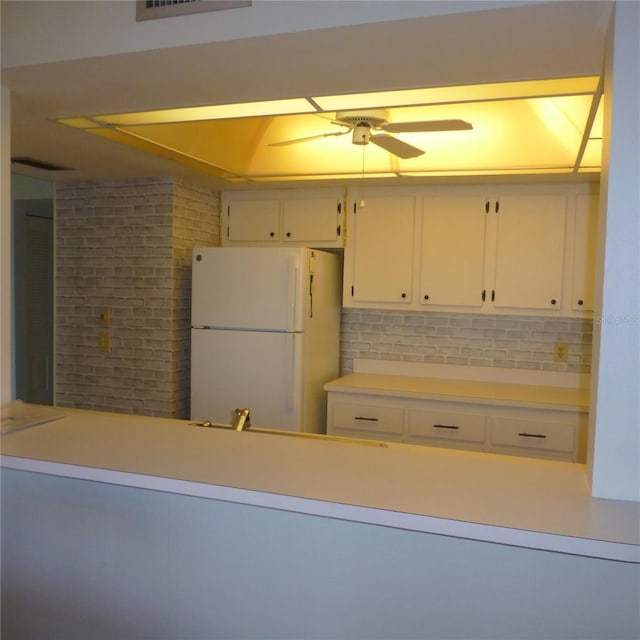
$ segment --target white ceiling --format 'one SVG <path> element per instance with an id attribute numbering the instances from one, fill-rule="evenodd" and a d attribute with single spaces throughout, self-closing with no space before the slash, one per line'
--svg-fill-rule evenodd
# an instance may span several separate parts
<path id="1" fill-rule="evenodd" d="M 611 2 L 563 2 L 524 4 L 519 7 L 305 31 L 122 54 L 4 68 L 1 82 L 12 89 L 12 156 L 33 158 L 72 168 L 68 171 L 47 172 L 14 165 L 15 172 L 54 180 L 108 178 L 147 175 L 183 175 L 226 189 L 231 185 L 175 163 L 56 123 L 57 118 L 81 115 L 341 93 L 591 75 L 600 75 Z M 334 11 L 339 3 L 326 2 L 327 11 Z M 2 30 L 11 28 L 3 14 Z"/>

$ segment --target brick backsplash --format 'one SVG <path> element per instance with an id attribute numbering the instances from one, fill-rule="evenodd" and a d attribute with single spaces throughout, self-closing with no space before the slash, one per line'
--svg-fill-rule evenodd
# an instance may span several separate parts
<path id="1" fill-rule="evenodd" d="M 592 320 L 536 317 L 479 315 L 344 309 L 342 315 L 341 356 L 341 369 L 343 374 L 353 372 L 353 358 L 394 360 L 398 361 L 528 369 L 582 373 L 591 373 Z M 568 342 L 569 354 L 567 363 L 554 362 L 554 342 Z"/>
<path id="2" fill-rule="evenodd" d="M 168 177 L 99 182 L 58 183 L 56 192 L 56 405 L 166 417 L 189 417 L 189 334 L 191 249 L 197 245 L 219 245 L 219 192 Z M 108 333 L 112 350 L 103 353 L 97 345 L 100 333 Z M 110 324 L 106 326 L 99 317 L 103 309 L 110 309 Z"/>

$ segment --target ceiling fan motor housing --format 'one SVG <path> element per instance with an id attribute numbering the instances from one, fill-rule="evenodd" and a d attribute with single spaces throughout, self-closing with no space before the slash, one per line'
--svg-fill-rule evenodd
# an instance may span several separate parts
<path id="1" fill-rule="evenodd" d="M 336 122 L 352 127 L 352 142 L 356 145 L 365 145 L 369 144 L 371 136 L 371 130 L 388 123 L 388 112 L 384 109 L 378 109 L 374 110 L 342 111 L 336 112 Z"/>

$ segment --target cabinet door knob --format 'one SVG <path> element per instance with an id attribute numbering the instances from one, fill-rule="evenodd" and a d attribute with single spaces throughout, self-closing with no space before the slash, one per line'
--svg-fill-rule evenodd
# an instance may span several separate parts
<path id="1" fill-rule="evenodd" d="M 578 305 L 581 306 L 585 303 L 584 302 L 582 299 L 579 299 L 577 302 Z"/>
<path id="2" fill-rule="evenodd" d="M 552 305 L 556 305 L 557 302 L 556 299 L 551 299 L 550 302 Z"/>
<path id="3" fill-rule="evenodd" d="M 401 296 L 403 299 L 407 297 L 407 294 L 406 293 L 402 293 Z"/>
<path id="4" fill-rule="evenodd" d="M 287 232 L 286 235 L 287 237 L 291 237 L 291 232 Z"/>
<path id="5" fill-rule="evenodd" d="M 425 294 L 424 297 L 425 302 L 427 300 L 429 300 L 429 295 Z"/>
<path id="6" fill-rule="evenodd" d="M 274 237 L 275 235 L 275 233 L 274 232 L 270 232 L 270 237 Z"/>

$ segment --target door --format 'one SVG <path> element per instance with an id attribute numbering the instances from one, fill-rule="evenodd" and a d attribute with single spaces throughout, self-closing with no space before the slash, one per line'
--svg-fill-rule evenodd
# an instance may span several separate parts
<path id="1" fill-rule="evenodd" d="M 15 212 L 15 319 L 16 397 L 30 403 L 53 405 L 53 350 L 53 204 L 51 199 L 36 200 L 17 200 L 14 204 Z"/>
<path id="2" fill-rule="evenodd" d="M 338 238 L 338 210 L 339 200 L 333 196 L 328 198 L 315 198 L 287 199 L 283 201 L 283 240 L 293 242 L 335 242 Z"/>
<path id="3" fill-rule="evenodd" d="M 599 200 L 598 196 L 590 195 L 578 195 L 576 199 L 576 205 L 574 235 L 574 249 L 572 279 L 572 293 L 571 306 L 573 310 L 593 311 L 594 305 L 593 301 L 596 254 L 596 246 Z"/>
<path id="4" fill-rule="evenodd" d="M 495 273 L 495 307 L 504 307 L 530 309 L 560 309 L 561 303 L 564 261 L 566 202 L 566 196 L 509 196 L 500 198 L 498 202 Z"/>
<path id="5" fill-rule="evenodd" d="M 191 419 L 230 423 L 235 408 L 249 408 L 251 415 L 251 424 L 257 427 L 302 431 L 301 416 L 302 395 L 301 384 L 301 354 L 302 334 L 264 332 L 193 329 L 191 333 Z"/>
<path id="6" fill-rule="evenodd" d="M 420 303 L 426 305 L 449 305 L 478 307 L 482 305 L 486 213 L 484 198 L 475 196 L 450 197 L 425 197 L 422 224 L 422 247 L 421 262 Z"/>
<path id="7" fill-rule="evenodd" d="M 280 238 L 280 200 L 266 200 L 239 200 L 229 203 L 227 210 L 227 237 L 229 241 L 242 242 L 257 242 L 270 241 L 277 242 Z"/>
<path id="8" fill-rule="evenodd" d="M 376 197 L 367 198 L 365 206 L 358 208 L 354 218 L 355 222 L 353 252 L 352 300 L 358 302 L 410 303 L 412 295 L 413 269 L 413 243 L 415 208 L 415 198 L 408 196 Z"/>
<path id="9" fill-rule="evenodd" d="M 192 326 L 272 330 L 277 331 L 301 331 L 306 323 L 306 313 L 309 291 L 309 250 L 300 248 L 273 248 L 218 247 L 194 249 L 192 273 Z"/>

